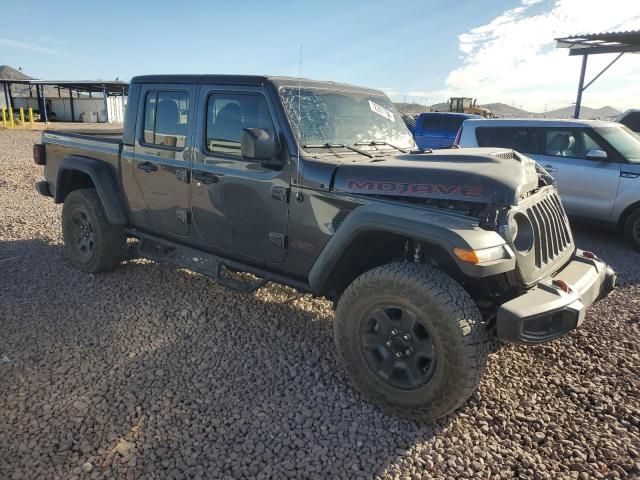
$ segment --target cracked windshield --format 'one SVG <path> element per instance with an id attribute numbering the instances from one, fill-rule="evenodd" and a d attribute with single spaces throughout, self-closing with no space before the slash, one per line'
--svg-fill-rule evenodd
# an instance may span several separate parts
<path id="1" fill-rule="evenodd" d="M 313 88 L 302 88 L 299 95 L 298 88 L 282 88 L 280 94 L 293 130 L 299 136 L 301 147 L 323 146 L 360 145 L 385 142 L 386 147 L 393 147 L 410 149 L 415 148 L 415 144 L 400 115 L 387 97 L 368 93 L 340 90 Z"/>

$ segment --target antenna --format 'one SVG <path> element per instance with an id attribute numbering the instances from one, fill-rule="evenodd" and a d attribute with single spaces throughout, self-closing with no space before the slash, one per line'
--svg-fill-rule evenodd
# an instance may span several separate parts
<path id="1" fill-rule="evenodd" d="M 296 174 L 296 185 L 297 189 L 296 194 L 296 200 L 300 202 L 303 200 L 303 197 L 300 190 L 300 172 L 301 168 L 300 155 L 300 142 L 302 141 L 301 134 L 301 88 L 302 66 L 302 62 L 303 46 L 300 44 L 299 61 L 298 93 L 298 117 L 297 128 L 298 132 L 297 151 Z"/>

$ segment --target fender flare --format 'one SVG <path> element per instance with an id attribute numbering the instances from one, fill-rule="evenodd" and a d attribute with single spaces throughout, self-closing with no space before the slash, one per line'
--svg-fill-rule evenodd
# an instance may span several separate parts
<path id="1" fill-rule="evenodd" d="M 482 230 L 475 219 L 455 214 L 446 213 L 433 209 L 408 205 L 395 205 L 372 203 L 358 207 L 350 213 L 327 243 L 314 264 L 309 274 L 309 283 L 313 291 L 322 291 L 332 271 L 341 259 L 341 255 L 355 239 L 370 232 L 387 232 L 430 243 L 443 248 L 450 256 L 464 274 L 473 277 L 484 277 L 510 271 L 516 268 L 515 255 L 507 248 L 509 258 L 481 265 L 476 265 L 461 261 L 453 252 L 453 248 L 478 249 L 506 244 L 497 232 Z"/>
<path id="2" fill-rule="evenodd" d="M 118 225 L 127 225 L 127 218 L 123 206 L 117 183 L 111 167 L 104 162 L 93 158 L 73 155 L 62 158 L 58 171 L 56 186 L 54 199 L 55 203 L 63 203 L 64 199 L 63 195 L 65 191 L 64 184 L 64 180 L 66 172 L 75 171 L 82 172 L 90 177 L 95 187 L 106 213 L 108 219 L 111 224 Z"/>

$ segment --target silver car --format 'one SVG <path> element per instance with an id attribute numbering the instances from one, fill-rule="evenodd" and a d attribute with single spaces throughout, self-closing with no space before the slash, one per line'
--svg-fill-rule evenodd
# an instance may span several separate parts
<path id="1" fill-rule="evenodd" d="M 557 182 L 564 206 L 569 215 L 605 222 L 619 228 L 634 247 L 640 249 L 640 137 L 619 123 L 599 121 L 524 119 L 484 120 L 465 120 L 458 135 L 457 144 L 461 147 L 504 147 L 514 149 L 534 159 L 552 175 Z"/>

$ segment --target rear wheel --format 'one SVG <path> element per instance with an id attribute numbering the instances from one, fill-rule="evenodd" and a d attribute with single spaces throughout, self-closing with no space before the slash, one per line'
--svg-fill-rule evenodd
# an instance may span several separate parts
<path id="1" fill-rule="evenodd" d="M 65 254 L 75 268 L 87 272 L 96 273 L 112 270 L 124 259 L 126 251 L 126 235 L 122 227 L 110 224 L 106 216 L 104 209 L 95 189 L 81 189 L 71 192 L 66 198 L 63 206 L 62 217 L 62 223 Z"/>
<path id="2" fill-rule="evenodd" d="M 631 246 L 636 249 L 640 250 L 640 208 L 638 208 L 630 214 L 625 222 L 624 229 L 625 238 Z"/>
<path id="3" fill-rule="evenodd" d="M 336 344 L 350 378 L 366 397 L 388 410 L 405 417 L 425 421 L 441 418 L 459 407 L 470 397 L 477 387 L 485 367 L 488 353 L 488 338 L 485 324 L 475 304 L 467 292 L 449 276 L 442 272 L 424 265 L 408 263 L 395 263 L 376 268 L 363 274 L 350 285 L 340 299 L 336 314 L 335 333 Z"/>

